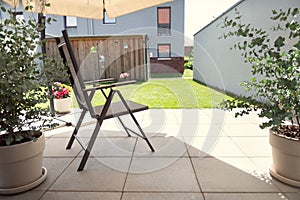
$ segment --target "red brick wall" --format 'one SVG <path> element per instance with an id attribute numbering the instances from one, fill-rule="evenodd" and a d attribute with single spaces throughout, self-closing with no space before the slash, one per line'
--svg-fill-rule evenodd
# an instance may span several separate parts
<path id="1" fill-rule="evenodd" d="M 152 73 L 179 73 L 183 74 L 184 70 L 184 58 L 182 57 L 173 57 L 169 59 L 163 59 L 153 58 L 154 57 L 150 58 L 151 72 Z"/>

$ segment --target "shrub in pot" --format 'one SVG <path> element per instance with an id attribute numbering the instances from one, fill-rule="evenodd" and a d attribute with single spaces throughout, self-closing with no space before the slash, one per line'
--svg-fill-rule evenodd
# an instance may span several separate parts
<path id="1" fill-rule="evenodd" d="M 1 4 L 2 15 L 6 18 L 0 22 L 0 130 L 0 194 L 10 194 L 24 191 L 36 186 L 44 180 L 46 176 L 46 169 L 42 167 L 42 154 L 45 144 L 42 128 L 51 124 L 49 116 L 48 108 L 39 105 L 48 102 L 49 98 L 48 85 L 52 83 L 50 77 L 54 77 L 53 74 L 57 72 L 57 65 L 56 61 L 46 57 L 40 52 L 39 48 L 42 44 L 39 31 L 44 30 L 44 25 L 37 22 L 35 18 L 30 16 L 28 20 L 14 18 L 12 10 L 7 9 Z M 30 160 L 24 162 L 28 157 Z"/>
<path id="2" fill-rule="evenodd" d="M 231 48 L 239 50 L 246 63 L 250 64 L 252 68 L 252 79 L 241 84 L 250 95 L 233 100 L 227 100 L 222 103 L 222 107 L 231 110 L 238 107 L 243 109 L 234 115 L 241 116 L 252 111 L 258 111 L 258 116 L 267 119 L 267 120 L 259 126 L 262 128 L 270 127 L 270 143 L 272 146 L 273 164 L 270 169 L 271 175 L 280 180 L 295 186 L 300 186 L 300 129 L 299 125 L 300 99 L 300 25 L 299 8 L 293 8 L 286 11 L 282 10 L 277 11 L 273 10 L 271 18 L 276 25 L 267 30 L 242 22 L 243 18 L 238 10 L 234 19 L 225 18 L 222 27 L 225 32 L 221 38 L 226 39 L 234 37 L 238 42 Z"/>

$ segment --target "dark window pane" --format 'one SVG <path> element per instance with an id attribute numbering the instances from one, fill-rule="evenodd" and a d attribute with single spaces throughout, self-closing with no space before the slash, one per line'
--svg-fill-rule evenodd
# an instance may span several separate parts
<path id="1" fill-rule="evenodd" d="M 160 36 L 167 35 L 171 35 L 171 8 L 169 7 L 159 7 L 157 11 L 158 11 L 158 16 L 157 14 L 158 20 L 157 18 L 158 26 L 158 35 Z"/>

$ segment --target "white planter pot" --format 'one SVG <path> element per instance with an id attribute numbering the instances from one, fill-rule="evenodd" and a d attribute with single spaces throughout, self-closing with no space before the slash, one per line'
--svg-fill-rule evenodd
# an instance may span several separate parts
<path id="1" fill-rule="evenodd" d="M 43 151 L 45 147 L 45 141 L 44 134 L 41 135 L 36 142 L 31 141 L 15 145 L 8 146 L 4 146 L 0 147 L 0 194 L 14 194 L 26 191 L 31 189 L 37 186 L 45 180 L 47 176 L 47 170 L 42 166 L 43 160 Z"/>
<path id="2" fill-rule="evenodd" d="M 278 135 L 274 134 L 272 130 L 270 130 L 269 139 L 270 144 L 272 147 L 272 153 L 273 163 L 270 169 L 270 174 L 275 178 L 283 182 L 293 186 L 300 187 L 300 141 L 286 138 Z"/>
<path id="3" fill-rule="evenodd" d="M 66 98 L 60 99 L 54 99 L 54 106 L 55 110 L 59 113 L 67 113 L 71 112 L 71 108 L 72 98 L 70 97 Z"/>

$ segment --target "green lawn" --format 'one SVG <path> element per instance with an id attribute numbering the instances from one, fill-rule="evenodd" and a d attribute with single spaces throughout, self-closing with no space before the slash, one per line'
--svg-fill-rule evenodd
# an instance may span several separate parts
<path id="1" fill-rule="evenodd" d="M 232 98 L 214 90 L 206 87 L 196 82 L 191 79 L 181 78 L 163 78 L 159 79 L 151 79 L 147 82 L 124 86 L 118 88 L 126 99 L 134 100 L 133 101 L 147 105 L 151 108 L 210 108 L 217 107 L 220 102 L 224 99 Z M 98 91 L 93 99 L 93 105 L 102 105 L 105 101 L 101 93 Z M 74 96 L 73 98 L 73 102 L 77 102 Z M 72 103 L 74 107 L 77 107 L 76 103 Z"/>
<path id="2" fill-rule="evenodd" d="M 151 79 L 147 82 L 140 83 L 119 87 L 118 88 L 126 99 L 129 99 L 149 106 L 149 108 L 167 108 L 171 109 L 182 108 L 212 108 L 217 107 L 222 100 L 233 98 L 213 89 L 207 87 L 192 80 L 193 72 L 192 70 L 185 70 L 185 74 L 181 77 L 173 78 L 155 78 Z M 101 92 L 97 91 L 92 101 L 93 105 L 100 105 L 104 104 L 105 100 Z M 78 107 L 75 96 L 71 93 L 73 100 L 72 107 Z M 49 106 L 49 104 L 41 105 L 42 106 Z M 115 101 L 119 99 L 116 97 Z"/>
<path id="3" fill-rule="evenodd" d="M 193 76 L 193 70 L 187 69 L 185 69 L 184 72 L 185 73 L 181 76 L 184 78 L 191 78 L 192 80 Z"/>

